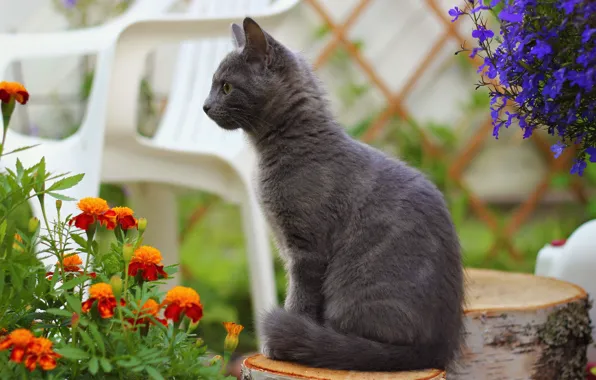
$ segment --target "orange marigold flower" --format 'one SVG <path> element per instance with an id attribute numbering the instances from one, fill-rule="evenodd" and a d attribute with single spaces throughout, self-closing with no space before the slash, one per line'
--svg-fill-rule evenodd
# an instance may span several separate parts
<path id="1" fill-rule="evenodd" d="M 237 348 L 239 341 L 238 337 L 240 333 L 244 328 L 242 325 L 231 322 L 223 322 L 224 327 L 227 331 L 227 335 L 224 342 L 224 350 L 229 352 L 233 352 Z"/>
<path id="2" fill-rule="evenodd" d="M 96 300 L 97 302 L 97 308 L 99 313 L 102 318 L 111 318 L 114 314 L 114 309 L 118 305 L 111 286 L 106 283 L 98 283 L 93 285 L 89 289 L 90 298 L 82 303 L 82 312 L 88 312 L 92 307 Z M 120 302 L 123 307 L 125 303 L 122 298 Z"/>
<path id="3" fill-rule="evenodd" d="M 87 230 L 91 224 L 99 221 L 101 225 L 105 225 L 109 229 L 114 229 L 116 225 L 115 217 L 115 213 L 109 209 L 108 202 L 101 198 L 91 197 L 81 198 L 77 204 L 77 206 L 82 212 L 82 213 L 70 219 L 69 224 L 73 224 L 78 228 L 85 230 Z"/>
<path id="4" fill-rule="evenodd" d="M 63 268 L 65 272 L 70 272 L 79 273 L 83 274 L 85 272 L 79 267 L 83 264 L 82 260 L 78 254 L 73 254 L 66 256 L 63 260 Z M 54 272 L 47 272 L 46 276 L 51 280 Z M 96 279 L 96 273 L 92 272 L 87 274 L 91 277 Z M 57 267 L 60 266 L 59 260 L 56 264 Z"/>
<path id="5" fill-rule="evenodd" d="M 9 103 L 13 97 L 18 102 L 22 104 L 26 104 L 29 99 L 29 94 L 25 87 L 21 84 L 17 82 L 8 82 L 4 81 L 0 83 L 0 101 L 5 103 Z"/>
<path id="6" fill-rule="evenodd" d="M 137 219 L 133 216 L 134 212 L 133 210 L 127 207 L 115 207 L 111 209 L 116 215 L 116 221 L 120 226 L 123 230 L 126 230 L 137 227 L 138 223 Z"/>
<path id="7" fill-rule="evenodd" d="M 162 256 L 159 250 L 150 246 L 141 246 L 134 251 L 134 254 L 128 268 L 128 272 L 129 276 L 136 276 L 139 271 L 141 271 L 142 278 L 148 281 L 152 281 L 157 280 L 159 275 L 160 276 L 167 279 L 167 274 L 163 269 L 163 265 L 161 265 L 162 260 Z"/>
<path id="8" fill-rule="evenodd" d="M 28 345 L 32 342 L 35 337 L 29 330 L 25 329 L 17 329 L 12 331 L 9 335 L 0 341 L 0 351 L 6 350 L 12 348 L 10 359 L 12 361 L 18 363 L 22 362 L 25 353 Z"/>
<path id="9" fill-rule="evenodd" d="M 159 303 L 152 299 L 150 299 L 145 302 L 141 308 L 140 312 L 138 312 L 138 316 L 135 323 L 135 318 L 129 318 L 128 321 L 131 325 L 146 324 L 152 323 L 150 316 L 154 317 L 158 321 L 164 325 L 167 325 L 167 320 L 159 318 L 157 316 L 161 307 Z M 134 313 L 137 314 L 136 310 Z"/>
<path id="10" fill-rule="evenodd" d="M 165 310 L 164 315 L 167 319 L 171 319 L 175 322 L 179 322 L 181 313 L 183 313 L 195 323 L 201 319 L 203 315 L 203 308 L 200 302 L 200 298 L 197 292 L 190 287 L 176 286 L 168 292 L 162 304 L 167 306 Z"/>
<path id="11" fill-rule="evenodd" d="M 34 371 L 38 363 L 43 370 L 51 370 L 55 368 L 57 363 L 56 359 L 62 357 L 58 353 L 54 352 L 52 348 L 53 342 L 46 338 L 41 337 L 39 338 L 35 338 L 28 345 L 24 360 L 26 368 L 30 371 Z"/>

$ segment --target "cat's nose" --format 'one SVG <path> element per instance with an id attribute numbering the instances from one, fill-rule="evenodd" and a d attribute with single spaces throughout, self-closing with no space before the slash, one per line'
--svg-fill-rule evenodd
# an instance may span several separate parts
<path id="1" fill-rule="evenodd" d="M 211 108 L 211 105 L 207 103 L 206 102 L 203 106 L 203 109 L 205 113 L 208 113 Z"/>

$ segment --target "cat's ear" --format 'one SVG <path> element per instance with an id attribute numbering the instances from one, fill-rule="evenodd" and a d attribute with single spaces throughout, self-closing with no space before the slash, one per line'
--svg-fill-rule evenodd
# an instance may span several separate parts
<path id="1" fill-rule="evenodd" d="M 242 48 L 245 46 L 246 38 L 244 34 L 243 28 L 239 25 L 235 23 L 234 22 L 231 26 L 232 35 L 234 44 L 238 48 Z"/>
<path id="2" fill-rule="evenodd" d="M 263 64 L 266 66 L 270 65 L 272 60 L 272 50 L 266 34 L 263 30 L 253 19 L 246 17 L 243 21 L 243 26 L 244 34 L 246 37 L 246 44 L 245 48 L 247 56 L 251 62 Z"/>

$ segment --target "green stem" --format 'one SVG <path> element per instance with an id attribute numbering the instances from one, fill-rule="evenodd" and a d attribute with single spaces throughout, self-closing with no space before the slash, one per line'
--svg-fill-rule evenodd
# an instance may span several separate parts
<path id="1" fill-rule="evenodd" d="M 171 343 L 170 344 L 169 351 L 169 355 L 172 355 L 174 351 L 174 348 L 177 334 L 178 330 L 178 326 L 174 326 Z"/>

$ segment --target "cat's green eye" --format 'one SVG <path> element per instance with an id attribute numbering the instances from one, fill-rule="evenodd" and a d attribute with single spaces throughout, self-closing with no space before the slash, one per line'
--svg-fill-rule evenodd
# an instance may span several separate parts
<path id="1" fill-rule="evenodd" d="M 230 84 L 226 82 L 226 83 L 223 84 L 223 91 L 226 95 L 230 93 L 232 91 L 232 87 L 231 84 Z"/>

